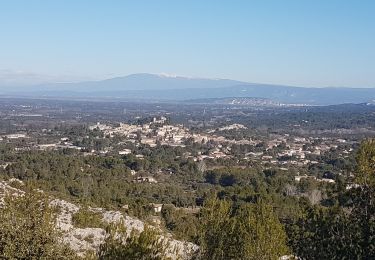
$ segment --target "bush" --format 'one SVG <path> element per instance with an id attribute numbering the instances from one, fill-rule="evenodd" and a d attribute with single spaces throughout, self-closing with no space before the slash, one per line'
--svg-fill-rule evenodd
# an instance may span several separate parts
<path id="1" fill-rule="evenodd" d="M 79 211 L 72 216 L 72 221 L 74 226 L 80 228 L 106 228 L 106 224 L 103 222 L 101 213 L 95 212 L 89 210 L 88 207 L 81 207 Z"/>
<path id="2" fill-rule="evenodd" d="M 53 210 L 49 207 L 47 198 L 42 193 L 37 192 L 33 192 L 23 195 L 5 196 L 4 203 L 0 211 L 0 259 L 77 259 L 76 255 L 67 245 L 63 244 L 60 237 L 60 233 L 56 228 L 56 218 Z"/>
<path id="3" fill-rule="evenodd" d="M 143 232 L 139 233 L 133 230 L 128 236 L 126 230 L 126 229 L 122 223 L 118 223 L 120 224 L 108 226 L 107 231 L 108 235 L 104 243 L 100 247 L 98 254 L 98 258 L 102 260 L 122 259 L 133 260 L 157 260 L 168 259 L 166 256 L 167 241 L 161 238 L 156 230 L 146 226 Z"/>
<path id="4" fill-rule="evenodd" d="M 239 208 L 234 208 L 231 202 L 215 199 L 208 200 L 201 212 L 202 231 L 201 234 L 201 253 L 203 259 L 276 259 L 288 253 L 289 251 L 286 245 L 286 235 L 282 225 L 277 218 L 271 206 L 262 202 L 252 205 L 245 205 Z"/>

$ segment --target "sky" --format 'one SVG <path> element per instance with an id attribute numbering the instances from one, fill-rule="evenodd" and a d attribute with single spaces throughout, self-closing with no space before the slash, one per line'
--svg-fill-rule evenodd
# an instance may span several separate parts
<path id="1" fill-rule="evenodd" d="M 371 0 L 218 0 L 117 0 L 0 0 L 0 82 L 31 83 L 43 81 L 74 81 L 103 79 L 135 73 L 163 73 L 193 77 L 210 78 L 226 78 L 252 82 L 316 87 L 333 86 L 362 87 L 375 87 L 375 1 Z"/>

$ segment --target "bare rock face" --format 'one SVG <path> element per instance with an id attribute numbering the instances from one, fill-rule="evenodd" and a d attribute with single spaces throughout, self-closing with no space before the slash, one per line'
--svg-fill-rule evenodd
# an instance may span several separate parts
<path id="1" fill-rule="evenodd" d="M 8 181 L 0 181 L 0 207 L 3 205 L 4 201 L 4 196 L 8 195 L 17 196 L 22 196 L 24 193 L 25 192 L 21 190 L 13 187 L 11 185 L 12 183 L 16 183 L 17 185 L 22 186 L 24 185 L 23 182 L 17 179 L 16 179 L 13 178 Z"/>
<path id="2" fill-rule="evenodd" d="M 61 210 L 57 216 L 57 226 L 63 231 L 68 231 L 73 228 L 74 228 L 72 222 L 72 215 L 78 212 L 79 211 L 79 207 L 71 203 L 65 201 L 63 200 L 55 199 L 50 202 L 51 207 L 56 207 Z"/>
<path id="3" fill-rule="evenodd" d="M 60 199 L 52 199 L 50 202 L 50 206 L 58 209 L 58 212 L 56 222 L 57 228 L 62 231 L 62 240 L 81 256 L 90 251 L 96 251 L 106 238 L 106 231 L 102 228 L 79 228 L 74 226 L 72 220 L 72 216 L 80 210 L 80 206 L 74 204 Z M 101 208 L 90 208 L 88 209 L 94 213 L 100 213 L 102 217 L 103 222 L 108 224 L 123 223 L 129 235 L 132 230 L 139 232 L 144 231 L 145 225 L 141 220 L 125 215 L 118 211 L 107 211 Z M 190 256 L 199 250 L 198 246 L 192 243 L 173 239 L 171 234 L 167 233 L 160 236 L 168 241 L 167 255 L 172 259 L 190 259 Z M 20 180 L 14 179 L 7 181 L 0 181 L 0 209 L 3 203 L 3 199 L 5 195 L 22 196 L 26 193 L 16 187 L 24 185 Z"/>
<path id="4" fill-rule="evenodd" d="M 96 251 L 100 245 L 100 244 L 104 242 L 106 235 L 106 231 L 101 228 L 75 228 L 72 222 L 72 215 L 78 212 L 80 207 L 76 205 L 62 200 L 56 199 L 51 201 L 51 205 L 60 209 L 57 219 L 57 225 L 64 233 L 63 241 L 69 244 L 72 249 L 82 256 L 89 251 Z M 98 208 L 90 208 L 89 210 L 96 213 L 101 213 L 103 222 L 108 224 L 112 224 L 121 222 L 125 225 L 128 235 L 133 230 L 141 233 L 144 229 L 145 225 L 141 220 L 125 215 L 118 211 L 108 211 Z M 168 240 L 168 246 L 167 253 L 169 258 L 176 259 L 189 259 L 191 255 L 199 249 L 199 247 L 192 243 L 172 239 L 170 234 L 166 234 L 161 237 Z"/>
<path id="5" fill-rule="evenodd" d="M 63 233 L 63 241 L 67 243 L 70 247 L 80 255 L 84 255 L 88 251 L 95 251 L 99 246 L 104 241 L 106 233 L 104 229 L 100 228 L 77 228 L 73 226 L 72 219 L 73 214 L 77 213 L 80 208 L 74 204 L 59 199 L 55 199 L 50 202 L 50 205 L 59 209 L 59 213 L 57 216 L 57 226 Z"/>
<path id="6" fill-rule="evenodd" d="M 95 251 L 100 245 L 104 241 L 106 233 L 104 229 L 98 228 L 74 228 L 68 231 L 64 236 L 63 241 L 69 244 L 71 248 L 75 251 L 80 255 L 82 255 L 88 251 Z"/>

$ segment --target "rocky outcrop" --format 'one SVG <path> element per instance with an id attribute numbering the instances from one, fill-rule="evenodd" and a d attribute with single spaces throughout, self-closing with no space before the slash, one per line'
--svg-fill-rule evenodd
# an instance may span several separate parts
<path id="1" fill-rule="evenodd" d="M 61 230 L 62 236 L 62 240 L 70 246 L 75 251 L 82 256 L 87 252 L 92 251 L 96 251 L 106 238 L 106 231 L 102 228 L 80 228 L 73 226 L 72 216 L 80 210 L 80 206 L 60 199 L 51 199 L 50 206 L 56 208 L 58 212 L 56 222 L 57 228 Z M 88 208 L 94 214 L 98 214 L 102 217 L 102 221 L 107 224 L 123 223 L 129 235 L 132 230 L 134 230 L 141 233 L 144 229 L 145 225 L 141 220 L 124 214 L 119 211 L 110 211 L 100 208 Z M 160 237 L 168 241 L 167 254 L 172 259 L 189 259 L 191 255 L 199 249 L 198 246 L 192 243 L 176 240 L 168 233 L 165 233 Z M 14 179 L 6 181 L 0 181 L 0 208 L 3 203 L 4 195 L 21 196 L 26 193 L 17 187 L 23 186 L 23 184 L 20 180 Z"/>
<path id="2" fill-rule="evenodd" d="M 25 184 L 23 182 L 17 179 L 11 178 L 13 179 L 11 179 L 7 181 L 0 181 L 0 207 L 3 205 L 4 201 L 4 196 L 9 195 L 15 196 L 19 196 L 24 194 L 24 191 L 21 190 L 11 186 L 15 183 L 17 184 L 15 185 L 22 186 Z"/>
<path id="3" fill-rule="evenodd" d="M 73 214 L 78 212 L 80 207 L 74 204 L 58 199 L 50 201 L 52 206 L 59 208 L 59 213 L 57 219 L 57 225 L 64 233 L 63 240 L 70 245 L 71 248 L 81 255 L 88 251 L 95 251 L 104 240 L 106 236 L 105 230 L 101 228 L 78 228 L 73 226 L 72 219 Z M 99 208 L 90 208 L 90 211 L 97 213 L 101 213 L 103 222 L 110 224 L 122 222 L 129 234 L 133 229 L 141 233 L 144 229 L 144 224 L 141 220 L 125 215 L 118 211 L 109 211 Z M 168 240 L 168 256 L 174 259 L 188 259 L 191 254 L 198 250 L 198 246 L 192 243 L 172 239 L 170 234 L 166 234 L 161 237 Z"/>

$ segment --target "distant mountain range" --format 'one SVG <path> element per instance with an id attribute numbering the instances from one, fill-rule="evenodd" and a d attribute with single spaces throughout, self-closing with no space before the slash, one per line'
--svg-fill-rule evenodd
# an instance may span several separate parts
<path id="1" fill-rule="evenodd" d="M 372 102 L 375 98 L 375 88 L 352 88 L 338 87 L 316 88 L 295 87 L 289 86 L 264 84 L 250 83 L 226 79 L 206 79 L 168 76 L 142 73 L 144 74 L 136 74 L 99 81 L 92 81 L 73 83 L 60 83 L 15 87 L 12 88 L 0 86 L 0 95 L 4 96 L 21 97 L 47 97 L 72 98 L 126 100 L 132 100 L 136 99 L 147 100 L 172 101 L 218 98 L 255 98 L 266 99 L 275 104 L 296 104 L 319 105 L 327 105 L 349 103 L 361 103 Z M 255 104 L 253 99 L 251 102 Z"/>

